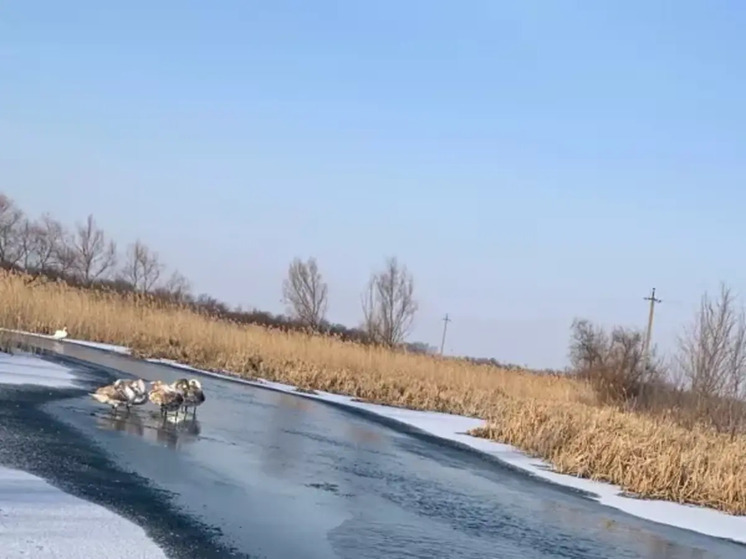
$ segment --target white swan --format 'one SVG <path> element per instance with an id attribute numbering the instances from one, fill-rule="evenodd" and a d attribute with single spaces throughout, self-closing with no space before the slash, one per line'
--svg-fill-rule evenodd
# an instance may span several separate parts
<path id="1" fill-rule="evenodd" d="M 62 330 L 56 330 L 52 337 L 54 338 L 52 339 L 61 339 L 66 338 L 68 334 L 66 325 Z"/>

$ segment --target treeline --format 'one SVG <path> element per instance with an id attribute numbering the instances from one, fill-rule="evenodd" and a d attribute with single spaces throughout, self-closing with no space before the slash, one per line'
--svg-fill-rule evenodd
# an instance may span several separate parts
<path id="1" fill-rule="evenodd" d="M 407 341 L 418 307 L 414 294 L 414 281 L 407 268 L 394 257 L 387 259 L 381 270 L 373 274 L 361 294 L 361 325 L 353 328 L 326 320 L 328 289 L 314 257 L 307 260 L 295 259 L 290 265 L 281 289 L 288 314 L 276 314 L 255 309 L 232 308 L 227 304 L 205 293 L 195 295 L 188 279 L 176 269 L 169 270 L 159 254 L 138 239 L 121 250 L 116 241 L 110 238 L 90 214 L 84 222 L 68 227 L 46 213 L 37 218 L 30 217 L 7 195 L 0 193 L 0 266 L 5 269 L 16 270 L 81 287 L 122 292 L 139 293 L 169 304 L 180 304 L 201 313 L 242 324 L 253 324 L 285 331 L 312 331 L 346 341 L 382 345 L 418 353 L 435 353 L 435 348 L 425 343 Z"/>

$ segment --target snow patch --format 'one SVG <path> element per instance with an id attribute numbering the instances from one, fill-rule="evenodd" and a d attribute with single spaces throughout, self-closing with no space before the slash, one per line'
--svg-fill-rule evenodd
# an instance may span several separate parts
<path id="1" fill-rule="evenodd" d="M 12 354 L 0 353 L 0 385 L 28 385 L 28 384 L 53 388 L 75 388 L 75 378 L 70 368 L 56 364 L 25 354 Z"/>
<path id="2" fill-rule="evenodd" d="M 174 360 L 169 359 L 157 358 L 150 358 L 145 361 L 157 364 L 165 364 L 177 368 L 192 371 L 196 373 L 203 374 L 207 374 L 216 375 L 219 377 L 221 377 L 233 379 L 234 377 L 227 375 L 221 375 L 217 373 L 213 373 L 199 369 L 193 367 L 185 364 L 180 363 Z"/>
<path id="3" fill-rule="evenodd" d="M 70 338 L 64 340 L 65 343 L 73 343 L 85 346 L 128 355 L 131 354 L 131 349 L 124 346 L 95 342 L 91 342 L 83 340 L 75 339 L 68 339 Z"/>
<path id="4" fill-rule="evenodd" d="M 99 557 L 129 559 L 167 559 L 165 553 L 147 537 L 143 529 L 106 509 L 65 493 L 37 477 L 22 471 L 0 467 L 0 548 L 5 559 L 35 558 L 40 559 L 65 557 L 69 559 Z"/>

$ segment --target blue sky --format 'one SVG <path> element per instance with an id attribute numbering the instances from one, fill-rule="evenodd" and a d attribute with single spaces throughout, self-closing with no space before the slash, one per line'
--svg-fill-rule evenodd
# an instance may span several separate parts
<path id="1" fill-rule="evenodd" d="M 658 307 L 655 340 L 667 350 L 703 292 L 724 280 L 741 292 L 746 270 L 741 257 L 746 169 L 745 4 L 737 2 L 446 1 L 304 2 L 177 1 L 108 3 L 89 1 L 6 2 L 0 9 L 0 166 L 4 190 L 32 215 L 48 210 L 69 224 L 92 213 L 122 247 L 139 236 L 193 281 L 195 288 L 229 302 L 280 312 L 280 283 L 293 256 L 316 256 L 330 286 L 330 319 L 354 325 L 360 318 L 359 295 L 370 273 L 395 254 L 412 270 L 421 307 L 412 339 L 439 345 L 443 314 L 451 314 L 446 352 L 486 356 L 540 367 L 565 365 L 569 324 L 578 315 L 609 325 L 644 326 L 648 312 L 643 298 L 654 285 L 664 303 Z"/>

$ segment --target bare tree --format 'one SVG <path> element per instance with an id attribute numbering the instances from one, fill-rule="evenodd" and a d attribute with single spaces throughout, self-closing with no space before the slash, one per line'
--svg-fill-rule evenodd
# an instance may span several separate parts
<path id="1" fill-rule="evenodd" d="M 144 293 L 152 291 L 159 279 L 163 268 L 157 253 L 151 250 L 142 241 L 138 240 L 128 247 L 127 258 L 122 270 L 122 279 L 130 283 L 135 290 Z"/>
<path id="2" fill-rule="evenodd" d="M 85 223 L 77 226 L 76 232 L 71 245 L 75 255 L 75 267 L 82 280 L 86 283 L 99 279 L 116 266 L 116 244 L 112 241 L 107 242 L 104 232 L 96 226 L 93 215 L 89 215 Z"/>
<path id="3" fill-rule="evenodd" d="M 17 264 L 29 272 L 35 268 L 35 239 L 36 233 L 34 224 L 27 218 L 23 218 L 16 232 L 16 236 Z"/>
<path id="4" fill-rule="evenodd" d="M 22 225 L 24 216 L 22 211 L 17 207 L 14 201 L 4 194 L 0 193 L 0 264 L 11 265 L 17 265 L 23 255 L 19 243 L 19 230 Z"/>
<path id="5" fill-rule="evenodd" d="M 168 295 L 177 301 L 183 302 L 191 298 L 191 285 L 187 278 L 178 271 L 176 269 L 171 275 L 162 288 Z"/>
<path id="6" fill-rule="evenodd" d="M 744 422 L 746 390 L 746 316 L 743 307 L 739 306 L 730 288 L 721 283 L 719 298 L 713 301 L 707 293 L 702 296 L 699 308 L 693 321 L 679 338 L 679 346 L 676 358 L 680 373 L 697 399 L 698 413 L 712 422 L 716 427 L 733 431 Z"/>
<path id="7" fill-rule="evenodd" d="M 643 356 L 643 334 L 641 330 L 618 327 L 613 328 L 610 335 L 603 329 L 584 319 L 575 319 L 571 327 L 570 355 L 571 364 L 576 373 L 590 382 L 601 402 L 615 404 L 644 404 L 653 394 L 643 394 L 647 387 L 653 386 L 662 380 L 664 367 L 652 349 L 650 360 L 646 363 Z"/>
<path id="8" fill-rule="evenodd" d="M 387 258 L 384 269 L 380 272 L 372 274 L 362 298 L 362 307 L 364 318 L 364 327 L 368 335 L 377 342 L 389 346 L 394 346 L 404 341 L 411 329 L 418 307 L 418 303 L 414 298 L 414 282 L 406 267 L 398 262 L 396 257 Z"/>
<path id="9" fill-rule="evenodd" d="M 570 360 L 572 367 L 578 370 L 589 369 L 594 367 L 603 363 L 606 358 L 606 353 L 608 352 L 609 340 L 605 331 L 600 327 L 594 325 L 586 319 L 574 319 L 571 327 L 570 356 Z"/>
<path id="10" fill-rule="evenodd" d="M 291 315 L 303 324 L 316 329 L 321 325 L 326 313 L 328 286 L 323 280 L 315 258 L 311 257 L 304 263 L 300 258 L 295 258 L 289 266 L 287 277 L 283 283 L 283 300 L 286 304 Z"/>
<path id="11" fill-rule="evenodd" d="M 61 225 L 45 213 L 38 221 L 31 221 L 24 218 L 17 230 L 17 248 L 19 257 L 18 262 L 24 269 L 44 272 L 52 270 L 59 245 L 64 233 Z"/>
<path id="12" fill-rule="evenodd" d="M 80 276 L 79 253 L 76 247 L 75 234 L 63 231 L 62 235 L 59 240 L 58 245 L 55 250 L 53 260 L 55 270 L 60 273 L 67 276 Z"/>
<path id="13" fill-rule="evenodd" d="M 65 247 L 65 230 L 61 223 L 54 219 L 49 214 L 45 214 L 33 225 L 33 236 L 34 264 L 36 268 L 43 272 L 49 271 L 53 269 L 63 271 L 64 258 L 60 258 L 61 254 Z"/>

